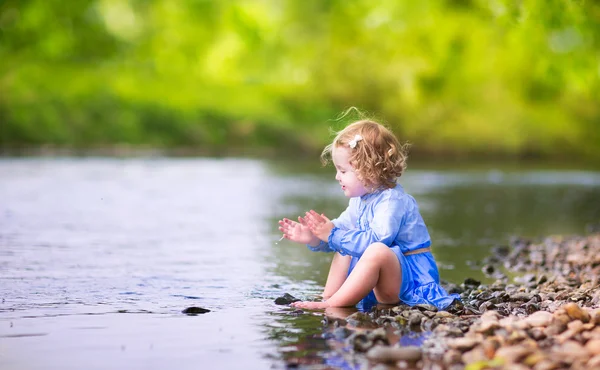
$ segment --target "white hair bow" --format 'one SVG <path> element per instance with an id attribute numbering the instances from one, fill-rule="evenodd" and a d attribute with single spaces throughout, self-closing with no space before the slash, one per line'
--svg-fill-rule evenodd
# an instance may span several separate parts
<path id="1" fill-rule="evenodd" d="M 360 141 L 364 138 L 362 136 L 357 134 L 358 135 L 355 135 L 354 139 L 349 142 L 349 144 L 350 148 L 354 149 L 359 141 Z"/>

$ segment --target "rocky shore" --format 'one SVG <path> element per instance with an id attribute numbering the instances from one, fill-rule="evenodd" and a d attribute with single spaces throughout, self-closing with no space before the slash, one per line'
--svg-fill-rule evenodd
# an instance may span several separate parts
<path id="1" fill-rule="evenodd" d="M 332 355 L 355 368 L 386 369 L 433 369 L 437 370 L 524 369 L 546 370 L 561 369 L 600 369 L 600 233 L 587 236 L 552 237 L 536 242 L 520 239 L 514 240 L 508 246 L 494 248 L 492 255 L 483 262 L 482 270 L 496 281 L 486 285 L 473 279 L 466 279 L 461 285 L 448 285 L 447 290 L 460 294 L 462 302 L 453 305 L 446 311 L 437 311 L 435 307 L 426 305 L 377 308 L 368 313 L 356 312 L 348 316 L 343 315 L 343 311 L 328 310 L 325 314 L 324 325 L 331 338 Z M 418 345 L 407 345 L 405 338 L 419 338 Z"/>

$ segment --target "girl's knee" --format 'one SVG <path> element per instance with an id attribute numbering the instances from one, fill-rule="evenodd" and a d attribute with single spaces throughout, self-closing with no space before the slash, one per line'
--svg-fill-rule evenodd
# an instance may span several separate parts
<path id="1" fill-rule="evenodd" d="M 363 255 L 364 256 L 368 254 L 369 255 L 385 255 L 394 254 L 392 250 L 386 245 L 380 242 L 375 242 L 368 246 Z"/>
<path id="2" fill-rule="evenodd" d="M 375 242 L 371 244 L 367 247 L 367 250 L 372 249 L 370 250 L 379 249 L 389 249 L 389 247 L 383 243 L 381 242 Z"/>

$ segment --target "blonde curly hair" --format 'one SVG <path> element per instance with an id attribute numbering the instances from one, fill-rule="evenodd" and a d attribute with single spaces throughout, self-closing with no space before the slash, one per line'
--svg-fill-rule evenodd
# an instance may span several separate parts
<path id="1" fill-rule="evenodd" d="M 363 185 L 372 191 L 395 187 L 397 178 L 401 176 L 407 165 L 408 144 L 401 144 L 393 133 L 383 125 L 370 120 L 359 120 L 349 125 L 337 133 L 332 143 L 326 146 L 321 155 L 323 166 L 329 162 L 333 149 L 340 147 L 346 147 L 352 151 L 349 161 Z M 356 135 L 360 135 L 362 139 L 354 142 Z"/>

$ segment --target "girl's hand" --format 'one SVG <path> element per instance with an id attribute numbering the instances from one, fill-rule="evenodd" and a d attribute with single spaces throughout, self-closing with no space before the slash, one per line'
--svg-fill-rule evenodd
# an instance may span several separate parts
<path id="1" fill-rule="evenodd" d="M 292 241 L 304 244 L 312 244 L 317 245 L 319 242 L 318 238 L 312 233 L 309 227 L 305 224 L 303 219 L 299 217 L 300 222 L 296 222 L 289 219 L 285 218 L 279 221 L 279 230 L 283 233 L 283 237 Z"/>
<path id="2" fill-rule="evenodd" d="M 323 241 L 327 242 L 333 228 L 334 228 L 334 224 L 323 214 L 319 214 L 313 210 L 307 212 L 303 220 L 313 234 L 318 238 Z"/>

